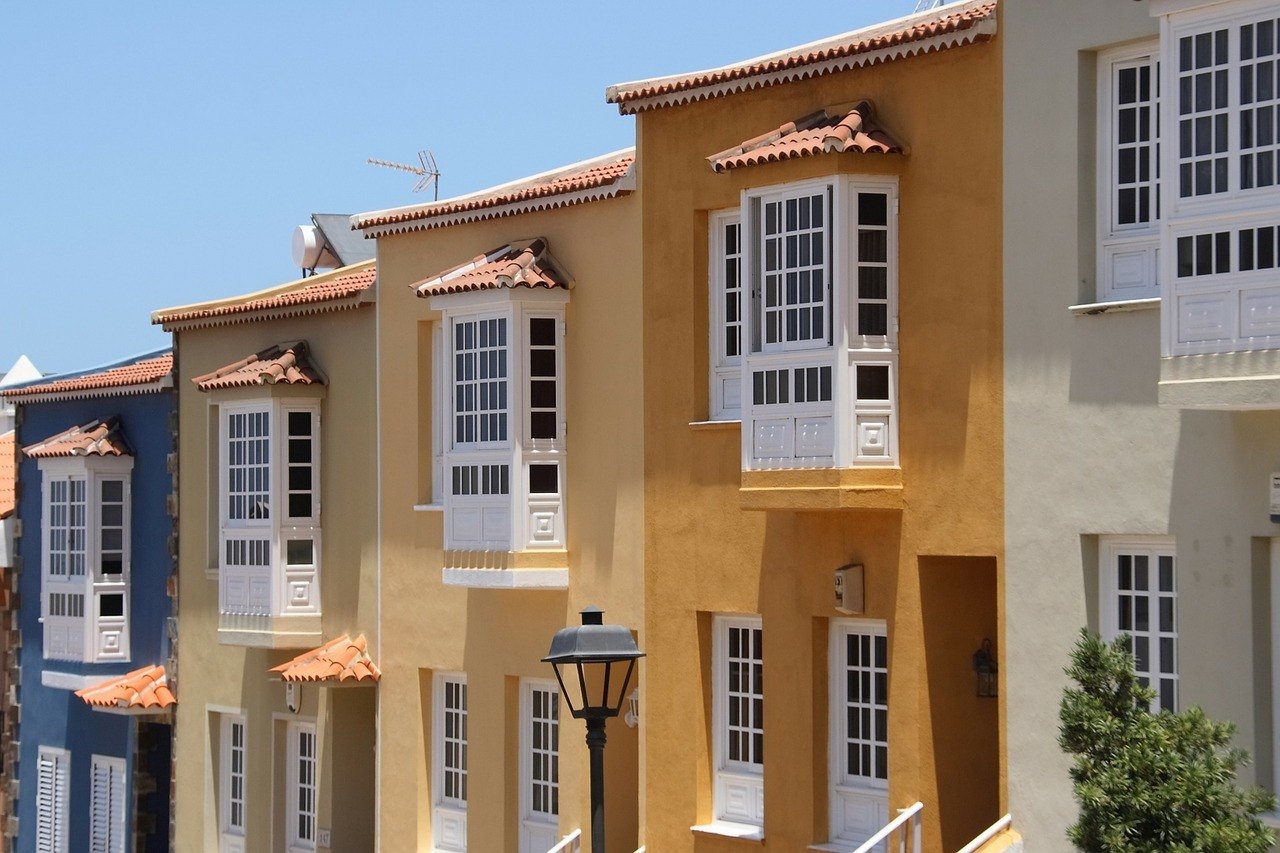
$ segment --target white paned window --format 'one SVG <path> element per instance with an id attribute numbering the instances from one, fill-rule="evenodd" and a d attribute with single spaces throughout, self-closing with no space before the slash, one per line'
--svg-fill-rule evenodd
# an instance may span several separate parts
<path id="1" fill-rule="evenodd" d="M 1157 252 L 1159 244 L 1160 189 L 1160 85 L 1158 43 L 1152 42 L 1100 52 L 1097 71 L 1098 95 L 1098 218 L 1099 242 L 1097 299 L 1104 302 L 1158 297 Z"/>
<path id="2" fill-rule="evenodd" d="M 445 391 L 437 397 L 439 422 L 447 425 L 440 449 L 446 550 L 457 551 L 515 552 L 565 549 L 565 417 L 564 306 L 568 292 L 560 289 L 505 288 L 486 294 L 432 296 L 432 307 L 442 312 L 442 347 L 434 382 Z M 472 576 L 469 569 L 446 563 L 445 582 L 468 585 Z"/>
<path id="3" fill-rule="evenodd" d="M 220 501 L 219 593 L 221 613 L 233 619 L 319 614 L 320 498 L 319 405 L 313 401 L 290 398 L 245 402 L 230 402 L 221 404 L 219 467 Z"/>
<path id="4" fill-rule="evenodd" d="M 1156 690 L 1152 711 L 1176 711 L 1178 706 L 1177 624 L 1176 609 L 1176 573 L 1174 543 L 1171 539 L 1104 537 L 1102 543 L 1101 600 L 1103 608 L 1101 623 L 1104 639 L 1110 640 L 1121 634 L 1131 634 L 1136 672 L 1142 684 Z"/>
<path id="5" fill-rule="evenodd" d="M 126 791 L 124 759 L 93 755 L 91 765 L 90 823 L 90 853 L 126 853 L 128 847 L 126 843 L 128 811 L 125 804 Z"/>
<path id="6" fill-rule="evenodd" d="M 764 765 L 762 629 L 759 617 L 736 617 L 722 616 L 715 619 L 713 646 L 713 741 L 715 769 L 714 811 L 717 822 L 763 827 L 763 769 Z"/>
<path id="7" fill-rule="evenodd" d="M 741 417 L 741 367 L 743 348 L 743 252 L 741 214 L 736 210 L 712 214 L 710 218 L 710 254 L 709 263 L 711 332 L 709 342 L 711 372 L 710 411 L 712 420 L 733 420 Z"/>
<path id="8" fill-rule="evenodd" d="M 224 714 L 221 718 L 219 770 L 220 792 L 219 815 L 220 829 L 224 836 L 229 836 L 233 844 L 224 844 L 224 847 L 232 847 L 238 838 L 242 849 L 246 825 L 246 783 L 247 779 L 246 762 L 247 758 L 246 745 L 247 726 L 245 716 Z"/>
<path id="9" fill-rule="evenodd" d="M 522 682 L 520 791 L 522 814 L 520 852 L 525 853 L 541 853 L 554 845 L 557 835 L 559 808 L 559 714 L 560 698 L 558 686 L 554 682 L 526 680 Z"/>
<path id="10" fill-rule="evenodd" d="M 38 749 L 37 786 L 36 792 L 37 810 L 35 847 L 36 853 L 67 853 L 69 845 L 69 782 L 71 755 L 68 750 L 43 746 Z"/>
<path id="11" fill-rule="evenodd" d="M 888 821 L 887 791 L 888 781 L 888 643 L 885 622 L 869 620 L 835 620 L 831 624 L 829 689 L 831 701 L 830 720 L 831 840 L 856 845 L 866 840 Z"/>
<path id="12" fill-rule="evenodd" d="M 713 417 L 722 417 L 729 401 L 737 400 L 741 415 L 744 469 L 817 468 L 888 465 L 896 463 L 897 271 L 897 193 L 893 181 L 836 178 L 746 192 L 738 220 L 726 213 L 711 218 L 713 255 Z M 740 387 L 730 390 L 735 367 L 740 375 Z M 719 354 L 734 351 L 737 362 Z M 741 318 L 732 328 L 729 316 Z"/>
<path id="13" fill-rule="evenodd" d="M 45 659 L 81 661 L 125 661 L 129 659 L 129 566 L 130 560 L 129 509 L 131 457 L 40 459 L 44 506 L 42 599 L 43 645 Z"/>
<path id="14" fill-rule="evenodd" d="M 286 827 L 291 850 L 314 850 L 316 846 L 316 798 L 318 789 L 317 776 L 317 739 L 315 723 L 290 722 L 287 727 L 287 804 Z"/>
<path id="15" fill-rule="evenodd" d="M 435 676 L 434 705 L 435 709 L 433 758 L 434 770 L 435 806 L 433 818 L 434 848 L 439 851 L 465 851 L 467 834 L 468 764 L 468 701 L 466 675 L 458 673 L 439 673 Z"/>

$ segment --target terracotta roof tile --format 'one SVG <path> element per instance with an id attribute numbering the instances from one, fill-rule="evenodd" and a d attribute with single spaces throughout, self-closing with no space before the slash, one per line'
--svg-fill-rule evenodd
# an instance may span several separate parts
<path id="1" fill-rule="evenodd" d="M 19 402 L 46 395 L 85 396 L 103 396 L 103 392 L 110 391 L 128 392 L 124 390 L 135 386 L 152 386 L 137 391 L 158 390 L 169 386 L 162 381 L 171 375 L 173 367 L 173 353 L 169 351 L 162 354 L 154 354 L 104 369 L 60 378 L 56 376 L 28 384 L 18 385 L 0 391 L 0 396 Z"/>
<path id="2" fill-rule="evenodd" d="M 635 148 L 631 148 L 469 195 L 432 203 L 359 214 L 352 217 L 352 229 L 373 231 L 369 236 L 400 231 L 441 227 L 459 222 L 496 218 L 530 210 L 554 208 L 627 193 L 634 189 Z M 411 227 L 390 227 L 412 222 L 420 223 Z"/>
<path id="3" fill-rule="evenodd" d="M 341 303 L 345 301 L 353 306 L 372 287 L 376 279 L 376 265 L 372 260 L 361 264 L 304 280 L 302 284 L 294 283 L 244 297 L 159 310 L 152 313 L 152 323 L 168 326 L 172 324 L 193 325 L 207 325 L 195 321 L 214 321 L 259 312 L 299 309 L 321 309 L 326 305 L 330 311 L 349 306 Z"/>
<path id="4" fill-rule="evenodd" d="M 295 385 L 325 384 L 324 379 L 310 362 L 308 346 L 305 340 L 279 344 L 203 375 L 195 377 L 191 380 L 202 392 L 216 389 L 280 384 Z"/>
<path id="5" fill-rule="evenodd" d="M 111 678 L 99 684 L 76 691 L 75 695 L 83 699 L 85 703 L 96 708 L 127 709 L 132 710 L 161 712 L 175 705 L 176 700 L 168 685 L 165 667 L 152 665 L 138 669 L 124 675 Z"/>
<path id="6" fill-rule="evenodd" d="M 281 665 L 271 668 L 269 672 L 278 673 L 281 679 L 288 682 L 343 682 L 353 680 L 358 683 L 376 683 L 380 678 L 380 671 L 366 653 L 367 640 L 363 635 L 353 640 L 346 634 L 319 647 L 300 655 Z"/>
<path id="7" fill-rule="evenodd" d="M 23 451 L 30 458 L 49 458 L 97 455 L 102 456 L 132 456 L 132 450 L 122 431 L 118 418 L 113 416 L 103 420 L 97 420 L 82 426 L 76 426 L 36 443 L 24 447 Z"/>
<path id="8" fill-rule="evenodd" d="M 539 238 L 529 242 L 505 245 L 471 260 L 457 267 L 411 285 L 421 297 L 507 287 L 550 288 L 568 288 L 568 278 L 549 253 L 546 240 Z"/>
<path id="9" fill-rule="evenodd" d="M 621 113 L 634 113 L 649 109 L 717 97 L 727 94 L 835 72 L 862 65 L 988 40 L 994 35 L 997 4 L 994 0 L 969 0 L 826 39 L 806 45 L 720 68 L 614 85 L 606 90 L 606 102 L 618 104 Z"/>
<path id="10" fill-rule="evenodd" d="M 889 153 L 903 153 L 904 147 L 877 125 L 872 104 L 865 100 L 850 110 L 821 110 L 707 158 L 716 172 L 723 172 L 740 167 L 832 152 Z"/>
<path id="11" fill-rule="evenodd" d="M 12 430 L 0 436 L 0 519 L 6 518 L 13 513 L 16 507 L 16 432 Z"/>

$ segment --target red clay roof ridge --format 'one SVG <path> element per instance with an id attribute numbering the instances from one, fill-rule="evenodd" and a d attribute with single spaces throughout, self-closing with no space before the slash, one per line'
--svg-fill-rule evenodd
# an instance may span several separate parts
<path id="1" fill-rule="evenodd" d="M 421 298 L 453 293 L 504 288 L 526 287 L 531 288 L 570 288 L 573 280 L 551 253 L 546 238 L 539 237 L 508 243 L 434 276 L 410 284 Z"/>

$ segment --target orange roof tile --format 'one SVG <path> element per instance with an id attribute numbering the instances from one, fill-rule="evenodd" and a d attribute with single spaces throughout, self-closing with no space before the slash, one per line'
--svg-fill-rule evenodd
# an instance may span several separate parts
<path id="1" fill-rule="evenodd" d="M 138 669 L 124 675 L 111 678 L 99 684 L 76 691 L 75 695 L 83 699 L 85 703 L 95 708 L 120 709 L 139 711 L 161 712 L 175 705 L 177 701 L 168 685 L 165 667 L 154 665 Z"/>
<path id="2" fill-rule="evenodd" d="M 279 344 L 203 375 L 191 379 L 202 392 L 216 389 L 280 384 L 297 385 L 325 384 L 323 378 L 310 362 L 308 346 L 305 340 Z"/>
<path id="3" fill-rule="evenodd" d="M 539 238 L 523 243 L 505 245 L 471 260 L 457 267 L 411 285 L 421 297 L 488 289 L 522 287 L 535 288 L 568 288 L 568 278 L 550 255 L 545 239 Z"/>
<path id="4" fill-rule="evenodd" d="M 6 518 L 13 513 L 16 507 L 16 432 L 11 430 L 0 436 L 0 519 Z"/>
<path id="5" fill-rule="evenodd" d="M 376 266 L 372 260 L 349 268 L 347 273 L 340 270 L 310 279 L 305 279 L 303 284 L 292 283 L 270 291 L 251 295 L 241 301 L 221 301 L 159 310 L 152 313 L 152 323 L 167 326 L 180 323 L 185 328 L 203 325 L 210 325 L 257 312 L 278 312 L 296 309 L 298 313 L 313 313 L 324 310 L 336 310 L 357 305 L 376 280 Z"/>
<path id="6" fill-rule="evenodd" d="M 119 393 L 138 393 L 161 390 L 170 386 L 168 380 L 173 370 L 173 355 L 171 350 L 160 354 L 152 354 L 107 368 L 70 376 L 52 377 L 29 384 L 19 385 L 0 391 L 0 396 L 18 402 L 27 402 L 53 395 L 68 398 L 79 396 L 102 396 Z"/>
<path id="7" fill-rule="evenodd" d="M 278 673 L 281 679 L 288 682 L 343 682 L 353 680 L 357 683 L 374 683 L 380 679 L 380 670 L 369 657 L 366 651 L 367 641 L 363 634 L 354 640 L 345 634 L 319 647 L 300 655 L 281 665 L 271 668 L 269 672 Z"/>
<path id="8" fill-rule="evenodd" d="M 707 158 L 716 172 L 724 172 L 740 167 L 832 152 L 889 153 L 903 153 L 904 147 L 876 124 L 872 103 L 864 101 L 853 108 L 821 110 Z"/>
<path id="9" fill-rule="evenodd" d="M 52 458 L 96 455 L 101 456 L 132 456 L 131 447 L 125 438 L 118 419 L 113 416 L 103 420 L 97 420 L 82 426 L 76 426 L 36 443 L 24 447 L 23 452 L 30 458 Z"/>
<path id="10" fill-rule="evenodd" d="M 352 217 L 352 229 L 368 231 L 367 236 L 441 227 L 460 222 L 497 218 L 531 210 L 555 208 L 628 193 L 634 189 L 635 148 L 631 148 L 465 196 L 430 203 L 359 214 Z"/>
<path id="11" fill-rule="evenodd" d="M 623 114 L 717 97 L 728 94 L 831 73 L 863 65 L 989 40 L 995 33 L 997 3 L 992 0 L 969 0 L 854 31 L 794 48 L 720 68 L 613 85 L 606 90 L 606 102 L 618 104 Z"/>

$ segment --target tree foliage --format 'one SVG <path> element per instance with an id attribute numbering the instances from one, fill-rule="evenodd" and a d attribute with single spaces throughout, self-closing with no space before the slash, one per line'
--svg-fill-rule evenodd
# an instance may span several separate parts
<path id="1" fill-rule="evenodd" d="M 1075 757 L 1071 773 L 1080 810 L 1079 820 L 1067 830 L 1069 838 L 1080 850 L 1103 853 L 1181 853 L 1186 850 L 1214 853 L 1263 853 L 1275 842 L 1274 834 L 1254 816 L 1275 808 L 1275 797 L 1262 789 L 1241 790 L 1236 784 L 1236 770 L 1249 762 L 1247 751 L 1231 746 L 1235 724 L 1213 722 L 1199 708 L 1154 714 L 1148 710 L 1156 693 L 1137 679 L 1127 634 L 1108 646 L 1096 635 L 1084 629 L 1066 671 L 1078 686 L 1066 688 L 1060 710 L 1060 746 Z"/>

